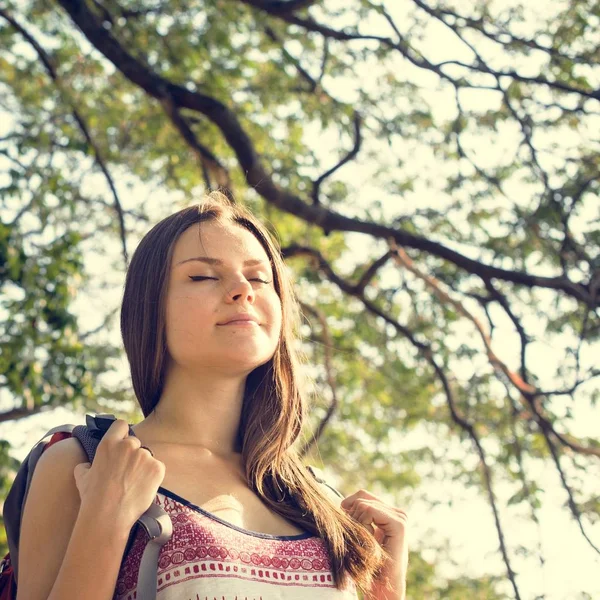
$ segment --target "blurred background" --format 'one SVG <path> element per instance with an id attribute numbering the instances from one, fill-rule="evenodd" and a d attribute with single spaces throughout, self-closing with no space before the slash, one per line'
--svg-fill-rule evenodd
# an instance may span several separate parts
<path id="1" fill-rule="evenodd" d="M 118 321 L 124 275 L 132 252 L 145 232 L 162 217 L 201 198 L 205 190 L 222 188 L 262 217 L 279 240 L 302 303 L 306 385 L 313 406 L 301 446 L 308 463 L 318 466 L 346 496 L 362 486 L 410 513 L 409 599 L 489 599 L 556 600 L 600 598 L 599 386 L 600 220 L 600 4 L 593 0 L 471 0 L 4 0 L 0 5 L 0 500 L 5 497 L 19 464 L 46 431 L 61 423 L 85 423 L 85 413 L 109 412 L 133 422 L 141 421 L 120 340 Z M 0 557 L 7 551 L 3 527 L 0 531 Z"/>

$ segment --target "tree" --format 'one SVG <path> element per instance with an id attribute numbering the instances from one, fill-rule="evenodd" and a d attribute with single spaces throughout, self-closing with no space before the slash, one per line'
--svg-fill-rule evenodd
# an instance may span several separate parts
<path id="1" fill-rule="evenodd" d="M 597 29 L 600 7 L 590 0 L 543 4 L 439 1 L 191 0 L 110 1 L 6 2 L 0 12 L 2 107 L 8 124 L 0 136 L 2 206 L 0 279 L 4 322 L 0 383 L 15 404 L 0 420 L 15 420 L 65 403 L 88 410 L 132 398 L 128 383 L 104 383 L 120 352 L 102 334 L 113 322 L 116 305 L 99 328 L 85 330 L 74 313 L 76 294 L 90 293 L 90 285 L 112 285 L 85 270 L 84 252 L 103 252 L 119 274 L 128 262 L 130 241 L 151 222 L 145 202 L 129 196 L 142 185 L 192 196 L 209 187 L 227 189 L 269 220 L 295 273 L 304 309 L 305 347 L 315 384 L 314 438 L 325 461 L 349 485 L 360 484 L 400 491 L 403 500 L 426 478 L 414 465 L 444 461 L 446 477 L 480 489 L 490 506 L 511 596 L 522 599 L 513 550 L 502 525 L 505 505 L 523 505 L 536 523 L 543 492 L 536 477 L 536 464 L 553 463 L 572 515 L 593 553 L 600 552 L 589 531 L 600 515 L 600 497 L 586 486 L 584 475 L 598 469 L 599 440 L 572 432 L 579 411 L 598 402 L 597 369 L 592 357 L 599 333 L 600 265 L 597 201 L 600 163 L 597 140 L 600 88 Z M 420 567 L 411 593 L 423 597 L 503 597 L 493 580 L 433 585 L 424 560 L 415 558 Z M 441 441 L 457 440 L 480 464 L 476 473 L 427 444 L 410 451 L 394 451 L 399 438 L 426 423 Z M 553 346 L 555 365 L 535 359 L 545 345 Z M 120 257 L 111 257 L 102 240 L 119 240 Z M 513 490 L 510 499 L 498 501 L 500 484 Z M 315 445 L 307 439 L 305 452 L 315 458 Z"/>

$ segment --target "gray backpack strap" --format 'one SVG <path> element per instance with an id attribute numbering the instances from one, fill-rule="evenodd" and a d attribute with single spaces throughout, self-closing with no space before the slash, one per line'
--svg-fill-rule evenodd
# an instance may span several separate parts
<path id="1" fill-rule="evenodd" d="M 141 600 L 155 600 L 157 592 L 158 565 L 160 549 L 172 536 L 172 522 L 168 514 L 154 502 L 150 507 L 140 518 L 138 522 L 145 530 L 149 538 L 143 553 L 140 564 L 137 585 L 136 597 Z"/>
<path id="2" fill-rule="evenodd" d="M 156 600 L 158 581 L 158 563 L 160 550 L 164 544 L 172 538 L 172 522 L 168 514 L 157 504 L 153 502 L 148 509 L 138 520 L 131 530 L 123 557 L 123 562 L 138 532 L 138 526 L 142 527 L 148 538 L 141 560 L 138 576 L 136 596 L 139 600 Z M 92 462 L 100 439 L 106 430 L 115 419 L 114 415 L 102 414 L 95 417 L 86 414 L 87 426 L 74 427 L 73 434 L 81 443 Z M 135 435 L 130 425 L 130 435 Z"/>
<path id="3" fill-rule="evenodd" d="M 18 554 L 19 536 L 23 509 L 36 465 L 47 444 L 55 433 L 65 432 L 78 439 L 87 454 L 89 462 L 93 462 L 97 447 L 107 426 L 115 420 L 114 415 L 86 415 L 87 426 L 67 424 L 58 426 L 48 431 L 35 445 L 22 463 L 4 503 L 3 515 L 10 555 L 10 563 L 13 567 L 14 579 L 18 581 Z M 161 547 L 172 537 L 172 523 L 168 514 L 154 502 L 139 519 L 131 530 L 123 558 L 124 561 L 139 526 L 143 528 L 149 539 L 143 553 L 137 583 L 137 599 L 142 600 L 155 600 L 157 591 L 158 560 Z M 130 425 L 130 435 L 134 434 Z"/>

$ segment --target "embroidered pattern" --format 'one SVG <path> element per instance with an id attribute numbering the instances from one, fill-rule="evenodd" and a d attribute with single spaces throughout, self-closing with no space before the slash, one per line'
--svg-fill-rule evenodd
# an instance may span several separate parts
<path id="1" fill-rule="evenodd" d="M 265 593 L 265 598 L 305 596 L 308 587 L 315 591 L 310 594 L 316 598 L 357 598 L 354 586 L 345 592 L 335 589 L 329 560 L 323 540 L 317 537 L 297 537 L 288 540 L 283 536 L 261 536 L 239 530 L 159 492 L 155 501 L 170 515 L 173 525 L 173 537 L 161 548 L 158 565 L 157 600 L 170 600 L 169 590 L 175 586 L 178 600 L 261 600 Z M 146 540 L 146 534 L 140 529 L 120 570 L 114 600 L 137 600 L 136 586 L 139 567 Z M 200 580 L 210 581 L 210 596 L 199 592 L 206 587 Z M 282 591 L 277 593 L 273 586 L 279 587 Z M 293 588 L 300 588 L 294 595 Z"/>

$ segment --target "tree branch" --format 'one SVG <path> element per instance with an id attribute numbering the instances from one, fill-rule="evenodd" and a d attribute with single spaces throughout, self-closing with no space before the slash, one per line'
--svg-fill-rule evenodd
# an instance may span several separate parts
<path id="1" fill-rule="evenodd" d="M 373 262 L 367 269 L 364 273 L 355 287 L 357 292 L 363 292 L 367 286 L 376 275 L 378 270 L 387 262 L 392 255 L 392 251 L 388 251 L 378 259 Z"/>
<path id="2" fill-rule="evenodd" d="M 348 295 L 358 298 L 371 313 L 381 318 L 409 341 L 426 360 L 434 370 L 442 384 L 452 419 L 459 427 L 469 435 L 479 455 L 483 481 L 486 489 L 488 498 L 493 514 L 500 545 L 500 550 L 507 569 L 508 577 L 512 584 L 516 599 L 520 600 L 521 596 L 516 581 L 515 574 L 511 567 L 493 487 L 491 471 L 486 461 L 486 456 L 474 426 L 468 422 L 458 409 L 450 384 L 443 370 L 438 364 L 429 345 L 417 340 L 409 329 L 385 313 L 364 295 L 364 290 L 359 290 L 357 286 L 349 283 L 336 274 L 320 252 L 312 248 L 296 245 L 291 245 L 281 250 L 285 257 L 304 255 L 312 257 L 316 262 L 318 267 L 328 279 Z"/>
<path id="3" fill-rule="evenodd" d="M 126 234 L 123 211 L 116 187 L 101 153 L 99 148 L 94 141 L 86 124 L 84 119 L 77 109 L 62 85 L 50 58 L 46 52 L 30 33 L 22 26 L 4 9 L 0 7 L 0 15 L 32 45 L 50 77 L 64 100 L 71 108 L 73 116 L 76 121 L 88 144 L 93 151 L 96 162 L 100 168 L 106 179 L 112 194 L 119 223 L 119 228 L 125 267 L 129 264 L 126 238 Z"/>
<path id="4" fill-rule="evenodd" d="M 315 92 L 319 86 L 319 84 L 304 68 L 296 57 L 291 55 L 284 45 L 284 41 L 280 39 L 272 28 L 268 24 L 265 28 L 265 32 L 270 39 L 280 45 L 282 53 L 288 61 L 292 63 L 298 72 L 310 85 L 310 92 Z"/>
<path id="5" fill-rule="evenodd" d="M 301 448 L 300 455 L 305 456 L 313 445 L 317 443 L 323 432 L 336 410 L 338 405 L 337 388 L 333 372 L 332 355 L 333 342 L 329 330 L 325 316 L 321 310 L 305 303 L 301 302 L 301 306 L 304 311 L 309 312 L 318 320 L 321 327 L 321 333 L 323 340 L 322 345 L 324 352 L 324 363 L 327 382 L 331 391 L 332 398 L 325 415 L 319 424 L 316 430 L 309 441 Z"/>
<path id="6" fill-rule="evenodd" d="M 262 10 L 274 15 L 290 15 L 290 14 L 301 10 L 306 9 L 321 1 L 319 0 L 255 0 L 255 5 Z"/>
<path id="7" fill-rule="evenodd" d="M 600 457 L 600 448 L 585 446 L 568 434 L 561 434 L 556 431 L 549 418 L 542 413 L 543 409 L 539 401 L 541 394 L 540 390 L 525 381 L 516 373 L 509 369 L 505 363 L 501 361 L 492 349 L 490 340 L 479 320 L 466 309 L 463 305 L 452 298 L 442 290 L 438 282 L 432 277 L 420 271 L 414 264 L 403 249 L 399 248 L 391 241 L 390 246 L 394 252 L 393 257 L 396 262 L 413 273 L 417 277 L 426 283 L 441 301 L 452 305 L 458 313 L 469 319 L 475 326 L 482 339 L 489 360 L 495 371 L 502 373 L 519 392 L 522 397 L 528 402 L 537 418 L 538 422 L 543 429 L 550 431 L 566 446 L 582 454 Z"/>
<path id="8" fill-rule="evenodd" d="M 478 86 L 465 82 L 460 82 L 444 72 L 441 67 L 450 62 L 444 62 L 437 64 L 431 62 L 409 45 L 404 38 L 398 43 L 389 38 L 375 35 L 362 35 L 357 31 L 349 32 L 336 30 L 321 24 L 310 17 L 302 18 L 295 15 L 275 12 L 262 0 L 239 0 L 287 22 L 304 28 L 330 38 L 342 41 L 359 40 L 373 40 L 378 41 L 389 48 L 398 51 L 414 65 L 434 72 L 442 78 L 451 82 L 454 86 L 483 88 L 487 86 Z M 493 69 L 485 63 L 469 64 L 456 61 L 450 61 L 470 70 L 494 76 L 498 82 L 501 77 L 507 77 L 524 82 L 540 84 L 565 92 L 572 93 L 600 101 L 600 90 L 591 91 L 573 87 L 558 81 L 551 81 L 542 76 L 530 77 L 523 76 L 513 70 L 499 71 Z"/>
<path id="9" fill-rule="evenodd" d="M 361 119 L 360 114 L 355 110 L 353 119 L 355 139 L 353 148 L 335 165 L 316 179 L 313 185 L 312 196 L 313 205 L 318 205 L 320 202 L 319 197 L 320 187 L 324 180 L 329 177 L 338 170 L 345 164 L 349 162 L 356 157 L 360 149 L 362 139 L 360 130 L 361 124 Z"/>
<path id="10" fill-rule="evenodd" d="M 592 542 L 584 528 L 581 519 L 581 514 L 574 498 L 573 493 L 568 483 L 564 472 L 560 463 L 560 458 L 558 453 L 548 434 L 549 429 L 542 427 L 542 432 L 547 445 L 558 472 L 563 487 L 567 493 L 568 505 L 573 515 L 579 526 L 581 532 L 583 536 L 592 548 L 600 555 L 600 549 Z"/>
<path id="11" fill-rule="evenodd" d="M 206 184 L 208 189 L 212 188 L 210 174 L 214 175 L 216 181 L 219 189 L 228 191 L 230 196 L 231 182 L 228 171 L 211 151 L 200 143 L 193 131 L 175 104 L 170 96 L 167 95 L 161 99 L 161 103 L 166 113 L 183 138 L 193 151 L 204 174 Z"/>
<path id="12" fill-rule="evenodd" d="M 505 29 L 497 33 L 492 32 L 486 29 L 486 24 L 482 18 L 476 19 L 459 14 L 447 8 L 438 7 L 434 8 L 430 6 L 421 0 L 413 0 L 414 3 L 433 17 L 439 20 L 456 33 L 460 29 L 464 29 L 466 25 L 471 29 L 476 31 L 505 48 L 510 43 L 515 43 L 537 50 L 545 52 L 556 59 L 565 60 L 582 64 L 590 64 L 590 58 L 583 58 L 573 54 L 564 54 L 555 48 L 548 46 L 544 46 L 533 39 L 529 39 L 514 35 L 513 33 Z M 444 17 L 451 16 L 455 21 L 455 23 L 449 23 Z M 500 36 L 509 37 L 509 41 L 503 41 Z"/>
<path id="13" fill-rule="evenodd" d="M 511 271 L 485 264 L 467 257 L 434 241 L 382 225 L 344 216 L 319 206 L 311 206 L 293 194 L 277 186 L 263 166 L 249 137 L 241 125 L 234 112 L 214 98 L 172 83 L 159 76 L 125 50 L 111 34 L 97 22 L 94 15 L 82 0 L 58 0 L 95 47 L 103 53 L 128 79 L 146 91 L 149 95 L 159 99 L 168 93 L 178 108 L 186 108 L 205 114 L 219 127 L 230 146 L 236 154 L 247 181 L 258 193 L 270 203 L 284 211 L 295 215 L 328 231 L 350 231 L 368 234 L 386 240 L 392 237 L 398 245 L 423 250 L 453 263 L 457 266 L 486 280 L 493 278 L 509 281 L 528 287 L 541 287 L 560 290 L 594 308 L 600 304 L 600 296 L 589 293 L 588 285 L 573 282 L 564 276 L 556 277 L 535 276 L 521 271 Z"/>
<path id="14" fill-rule="evenodd" d="M 35 415 L 43 412 L 47 412 L 52 410 L 57 407 L 53 406 L 42 405 L 29 408 L 17 408 L 9 410 L 0 414 L 0 424 L 8 421 L 13 421 Z"/>
<path id="15" fill-rule="evenodd" d="M 521 344 L 520 353 L 520 377 L 528 384 L 528 373 L 526 365 L 526 352 L 530 339 L 521 323 L 512 310 L 505 296 L 493 285 L 491 281 L 486 282 L 486 286 L 491 295 L 492 298 L 497 301 L 507 314 L 518 332 Z"/>
<path id="16" fill-rule="evenodd" d="M 540 393 L 535 387 L 525 382 L 518 374 L 511 371 L 505 363 L 501 361 L 491 347 L 491 340 L 480 321 L 471 312 L 466 309 L 462 303 L 455 300 L 447 293 L 441 289 L 440 284 L 435 278 L 424 273 L 416 267 L 404 249 L 397 247 L 392 240 L 390 246 L 395 263 L 408 270 L 424 282 L 443 303 L 452 305 L 457 312 L 472 322 L 477 330 L 481 338 L 487 353 L 488 359 L 494 370 L 502 372 L 516 389 L 522 394 L 534 395 Z"/>

